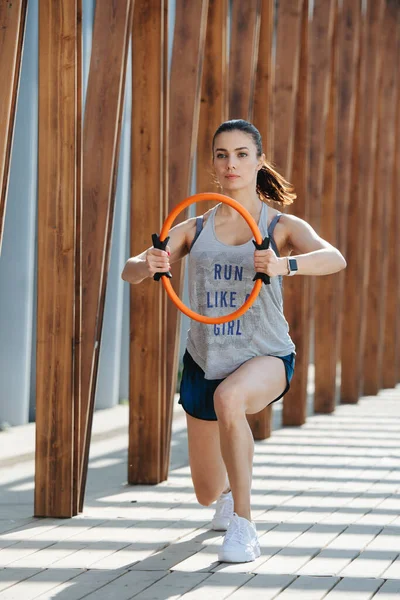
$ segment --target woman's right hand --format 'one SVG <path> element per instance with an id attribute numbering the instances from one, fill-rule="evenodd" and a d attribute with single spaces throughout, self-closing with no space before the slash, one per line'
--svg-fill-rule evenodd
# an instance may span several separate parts
<path id="1" fill-rule="evenodd" d="M 154 248 L 155 247 L 150 248 L 146 251 L 145 260 L 149 276 L 152 277 L 155 273 L 160 272 L 164 273 L 170 271 L 170 249 L 167 245 L 166 251 Z"/>

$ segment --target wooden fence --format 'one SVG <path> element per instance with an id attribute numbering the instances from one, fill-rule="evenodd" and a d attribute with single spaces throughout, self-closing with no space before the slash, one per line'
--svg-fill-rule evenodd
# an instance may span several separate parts
<path id="1" fill-rule="evenodd" d="M 209 174 L 212 132 L 226 118 L 251 119 L 262 133 L 267 157 L 295 186 L 299 198 L 289 211 L 310 222 L 321 235 L 343 251 L 349 268 L 334 276 L 315 278 L 298 277 L 285 281 L 285 310 L 298 351 L 295 379 L 283 403 L 283 425 L 301 426 L 307 418 L 309 365 L 315 366 L 314 410 L 331 413 L 337 402 L 356 403 L 362 394 L 376 394 L 384 387 L 394 387 L 400 379 L 400 205 L 400 2 L 396 0 L 284 0 L 230 0 L 177 0 L 170 72 L 168 61 L 168 0 L 104 0 L 97 2 L 85 115 L 81 109 L 81 0 L 40 0 L 39 57 L 39 192 L 36 426 L 37 430 L 35 515 L 65 517 L 79 513 L 83 506 L 109 258 L 128 50 L 132 40 L 132 86 L 131 253 L 136 254 L 149 245 L 150 235 L 159 230 L 169 210 L 190 193 L 196 157 L 197 191 L 216 191 Z M 130 483 L 156 483 L 168 478 L 173 398 L 176 387 L 180 315 L 153 281 L 131 288 L 130 357 L 130 411 L 128 477 Z M 0 246 L 3 227 L 27 4 L 26 0 L 0 4 Z M 249 419 L 256 440 L 271 434 L 271 410 L 267 409 Z M 183 265 L 173 266 L 175 287 L 182 293 Z"/>

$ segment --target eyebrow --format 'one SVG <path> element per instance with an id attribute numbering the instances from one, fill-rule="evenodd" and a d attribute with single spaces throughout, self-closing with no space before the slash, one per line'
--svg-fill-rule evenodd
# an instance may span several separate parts
<path id="1" fill-rule="evenodd" d="M 233 151 L 245 150 L 243 149 L 249 150 L 248 147 L 238 147 L 240 148 L 237 148 Z M 224 148 L 219 148 L 215 149 L 215 152 L 220 151 L 228 151 Z"/>

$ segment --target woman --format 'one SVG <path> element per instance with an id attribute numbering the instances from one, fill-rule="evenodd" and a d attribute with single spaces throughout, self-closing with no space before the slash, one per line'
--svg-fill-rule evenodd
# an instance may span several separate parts
<path id="1" fill-rule="evenodd" d="M 215 530 L 228 530 L 218 557 L 221 562 L 249 562 L 261 555 L 255 524 L 251 520 L 250 500 L 254 443 L 246 415 L 256 413 L 282 397 L 289 388 L 294 366 L 295 347 L 290 337 L 282 306 L 282 277 L 292 275 L 323 275 L 338 272 L 347 266 L 340 252 L 325 241 L 303 220 L 280 212 L 271 206 L 271 202 L 283 206 L 291 204 L 295 198 L 292 186 L 266 162 L 259 131 L 251 124 L 242 120 L 224 122 L 215 133 L 212 147 L 214 172 L 222 192 L 241 203 L 257 222 L 263 238 L 270 236 L 270 249 L 254 250 L 249 229 L 243 218 L 231 207 L 220 204 L 199 218 L 191 218 L 171 229 L 167 252 L 151 248 L 127 261 L 122 278 L 133 285 L 156 273 L 168 271 L 171 264 L 189 254 L 189 291 L 191 308 L 197 312 L 214 316 L 231 312 L 242 304 L 253 287 L 254 271 L 271 276 L 271 283 L 263 287 L 254 305 L 239 319 L 221 326 L 206 325 L 191 321 L 182 376 L 180 402 L 186 411 L 190 465 L 193 482 L 198 502 L 207 506 L 217 500 L 216 512 L 212 524 Z"/>

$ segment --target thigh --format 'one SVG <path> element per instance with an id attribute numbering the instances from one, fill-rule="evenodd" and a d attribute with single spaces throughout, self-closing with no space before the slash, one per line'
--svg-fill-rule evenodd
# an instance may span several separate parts
<path id="1" fill-rule="evenodd" d="M 253 414 L 258 412 L 271 403 L 283 393 L 287 385 L 285 365 L 280 358 L 268 356 L 260 356 L 249 360 L 230 375 L 218 386 L 214 398 L 216 402 L 221 402 L 229 407 L 235 405 L 235 408 L 244 408 L 246 414 Z"/>
<path id="2" fill-rule="evenodd" d="M 221 455 L 219 433 L 218 425 L 217 421 L 207 421 L 195 418 L 186 413 L 188 437 L 189 459 L 192 478 L 197 498 L 201 504 L 208 505 L 218 498 L 221 493 L 224 489 L 226 484 L 226 469 Z"/>

